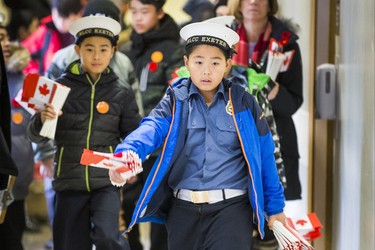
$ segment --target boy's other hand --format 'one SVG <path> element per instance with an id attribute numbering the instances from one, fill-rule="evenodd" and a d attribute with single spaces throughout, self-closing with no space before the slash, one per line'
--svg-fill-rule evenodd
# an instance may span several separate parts
<path id="1" fill-rule="evenodd" d="M 269 216 L 268 223 L 269 228 L 272 230 L 273 230 L 273 225 L 276 220 L 284 224 L 286 224 L 286 217 L 284 213 L 280 213 L 278 214 L 277 214 Z"/>
<path id="2" fill-rule="evenodd" d="M 53 119 L 55 118 L 57 114 L 56 113 L 52 104 L 47 103 L 45 108 L 42 112 L 41 110 L 41 121 L 43 124 L 46 120 Z M 60 116 L 62 115 L 62 111 L 60 111 L 58 115 Z"/>

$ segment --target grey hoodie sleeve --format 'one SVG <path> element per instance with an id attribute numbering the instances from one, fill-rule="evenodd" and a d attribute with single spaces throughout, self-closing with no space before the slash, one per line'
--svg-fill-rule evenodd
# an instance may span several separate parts
<path id="1" fill-rule="evenodd" d="M 55 154 L 55 147 L 54 142 L 53 140 L 49 140 L 47 141 L 35 144 L 35 148 L 34 153 L 35 151 L 35 155 L 34 157 L 36 161 L 43 161 L 51 159 L 53 159 Z"/>

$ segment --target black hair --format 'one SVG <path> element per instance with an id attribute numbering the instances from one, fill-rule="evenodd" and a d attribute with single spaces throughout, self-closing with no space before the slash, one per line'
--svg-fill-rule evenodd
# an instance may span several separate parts
<path id="1" fill-rule="evenodd" d="M 80 12 L 83 8 L 84 6 L 81 0 L 51 0 L 51 8 L 56 8 L 61 17 L 68 17 L 72 14 L 76 14 Z"/>
<path id="2" fill-rule="evenodd" d="M 143 4 L 150 4 L 155 6 L 157 11 L 161 10 L 164 5 L 166 1 L 167 0 L 138 0 Z"/>
<path id="3" fill-rule="evenodd" d="M 14 10 L 11 12 L 11 16 L 9 24 L 7 26 L 7 30 L 11 41 L 17 40 L 18 38 L 18 31 L 20 27 L 25 27 L 25 29 L 27 29 L 35 18 L 38 18 L 36 13 L 33 11 L 29 9 L 22 9 L 18 10 Z"/>
<path id="4" fill-rule="evenodd" d="M 90 0 L 85 6 L 83 10 L 82 17 L 98 14 L 103 14 L 107 17 L 109 17 L 115 20 L 120 23 L 120 12 L 119 8 L 115 5 L 113 1 L 107 0 Z"/>

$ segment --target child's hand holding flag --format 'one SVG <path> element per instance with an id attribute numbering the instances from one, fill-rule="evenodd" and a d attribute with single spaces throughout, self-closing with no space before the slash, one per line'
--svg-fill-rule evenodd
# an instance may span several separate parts
<path id="1" fill-rule="evenodd" d="M 129 150 L 124 151 L 118 154 L 114 154 L 97 152 L 85 149 L 82 155 L 80 163 L 83 165 L 89 165 L 95 167 L 104 168 L 109 170 L 109 175 L 111 182 L 114 186 L 123 186 L 131 177 L 135 176 L 143 171 L 141 159 L 139 158 L 138 154 L 133 151 Z"/>

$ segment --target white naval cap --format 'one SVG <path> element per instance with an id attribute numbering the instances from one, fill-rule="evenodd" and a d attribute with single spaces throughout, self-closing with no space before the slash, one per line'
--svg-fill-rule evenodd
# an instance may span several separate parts
<path id="1" fill-rule="evenodd" d="M 186 41 L 186 48 L 202 44 L 206 44 L 215 46 L 221 49 L 231 57 L 234 51 L 231 47 L 239 41 L 239 35 L 233 30 L 228 26 L 233 22 L 234 18 L 233 16 L 225 16 L 221 17 L 217 17 L 213 18 L 200 22 L 193 23 L 185 26 L 180 30 L 180 37 Z"/>
<path id="2" fill-rule="evenodd" d="M 110 39 L 113 45 L 117 43 L 118 35 L 121 31 L 121 27 L 120 23 L 113 19 L 105 16 L 101 14 L 95 14 L 97 15 L 86 16 L 79 19 L 73 22 L 69 27 L 69 31 L 76 39 L 76 44 L 78 44 L 85 38 L 92 36 L 100 36 Z"/>

